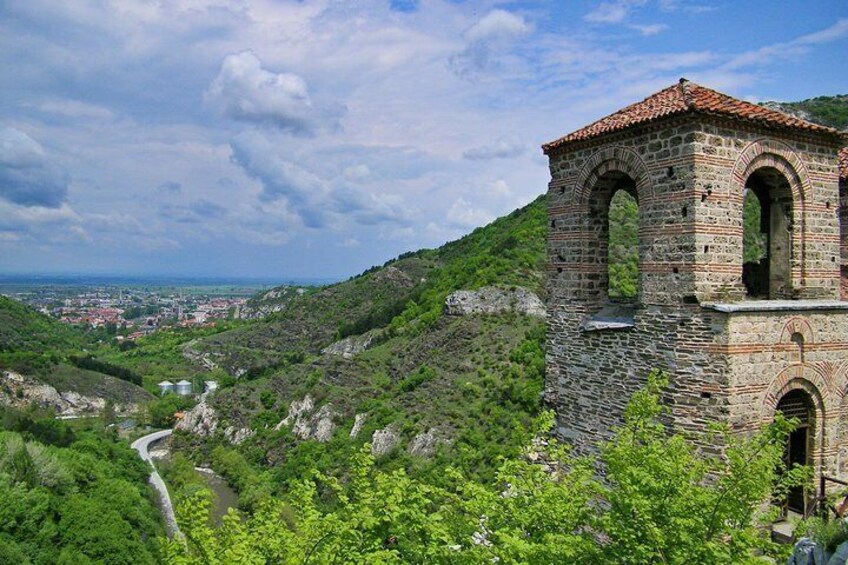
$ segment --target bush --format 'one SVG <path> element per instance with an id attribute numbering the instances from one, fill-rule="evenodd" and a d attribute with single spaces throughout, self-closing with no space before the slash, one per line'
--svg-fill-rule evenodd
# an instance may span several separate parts
<path id="1" fill-rule="evenodd" d="M 280 498 L 259 500 L 245 521 L 232 513 L 216 531 L 208 524 L 208 504 L 198 497 L 179 508 L 185 534 L 196 543 L 167 542 L 166 551 L 169 562 L 228 561 L 290 563 L 314 562 L 479 564 L 484 562 L 529 563 L 703 564 L 760 563 L 761 554 L 776 556 L 783 550 L 770 541 L 767 529 L 762 527 L 774 513 L 762 511 L 764 500 L 803 479 L 805 472 L 782 469 L 783 445 L 792 426 L 779 417 L 776 422 L 751 438 L 740 438 L 716 429 L 716 442 L 725 446 L 725 457 L 701 457 L 690 442 L 664 428 L 659 397 L 663 376 L 653 373 L 645 390 L 634 395 L 625 412 L 625 421 L 612 440 L 602 445 L 600 459 L 572 458 L 553 440 L 538 454 L 548 462 L 548 467 L 529 462 L 525 456 L 504 461 L 493 484 L 480 485 L 447 468 L 442 468 L 440 485 L 412 479 L 403 470 L 377 471 L 367 443 L 351 460 L 346 482 L 314 472 L 305 474 Z M 227 450 L 217 455 L 244 480 L 249 474 L 243 461 Z M 539 430 L 549 430 L 553 424 L 553 414 L 545 413 Z M 596 476 L 597 464 L 606 468 L 606 478 Z"/>

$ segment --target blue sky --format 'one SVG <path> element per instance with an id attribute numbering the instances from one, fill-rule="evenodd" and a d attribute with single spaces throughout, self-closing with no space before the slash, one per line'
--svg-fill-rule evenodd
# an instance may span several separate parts
<path id="1" fill-rule="evenodd" d="M 539 146 L 685 77 L 701 84 L 751 101 L 799 99 L 848 92 L 848 5 L 843 0 L 822 2 L 644 0 L 495 2 L 489 1 L 361 0 L 353 1 L 222 0 L 116 1 L 6 0 L 0 4 L 0 272 L 144 274 L 268 277 L 347 277 L 405 251 L 440 245 L 528 202 L 544 191 L 549 176 Z"/>

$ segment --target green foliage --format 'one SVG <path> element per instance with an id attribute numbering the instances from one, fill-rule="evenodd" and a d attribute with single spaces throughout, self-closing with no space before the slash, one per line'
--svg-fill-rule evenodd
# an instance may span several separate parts
<path id="1" fill-rule="evenodd" d="M 124 367 L 111 363 L 99 360 L 90 355 L 80 356 L 82 355 L 71 355 L 68 360 L 78 368 L 94 371 L 113 376 L 122 380 L 141 386 L 142 384 L 142 377 L 138 374 Z"/>
<path id="2" fill-rule="evenodd" d="M 269 497 L 273 489 L 270 476 L 267 472 L 255 470 L 240 452 L 232 448 L 218 445 L 211 453 L 212 467 L 225 478 L 230 485 L 239 493 L 239 500 L 241 505 L 248 509 L 254 508 L 260 501 Z"/>
<path id="3" fill-rule="evenodd" d="M 808 120 L 841 130 L 848 129 L 848 94 L 816 97 L 798 102 L 778 103 L 780 107 L 791 112 L 798 112 L 805 116 Z"/>
<path id="4" fill-rule="evenodd" d="M 158 545 L 154 538 L 163 534 L 157 512 L 149 496 L 146 466 L 126 444 L 116 442 L 111 436 L 87 431 L 74 433 L 55 431 L 65 425 L 30 414 L 9 415 L 14 410 L 6 408 L 3 419 L 4 427 L 10 422 L 17 431 L 0 431 L 0 562 L 7 563 L 8 556 L 25 555 L 18 563 L 68 563 L 151 564 L 158 561 Z M 53 445 L 47 445 L 32 438 L 52 440 Z"/>
<path id="5" fill-rule="evenodd" d="M 217 530 L 208 525 L 208 503 L 198 495 L 180 506 L 178 515 L 188 543 L 166 542 L 166 563 L 431 563 L 476 564 L 484 562 L 523 563 L 651 563 L 690 564 L 761 563 L 759 554 L 776 555 L 781 550 L 768 539 L 768 530 L 760 527 L 771 514 L 763 511 L 763 500 L 805 477 L 803 470 L 781 471 L 782 451 L 791 424 L 781 419 L 748 440 L 717 429 L 715 439 L 725 447 L 725 457 L 701 455 L 693 444 L 662 426 L 663 411 L 659 399 L 665 377 L 654 373 L 646 389 L 634 396 L 627 408 L 624 423 L 612 440 L 602 446 L 600 460 L 574 459 L 551 439 L 533 454 L 548 462 L 546 467 L 519 456 L 503 462 L 494 481 L 487 485 L 469 480 L 456 470 L 444 469 L 441 484 L 411 478 L 404 470 L 379 471 L 367 444 L 351 458 L 346 482 L 317 472 L 304 474 L 283 496 L 258 501 L 252 513 L 243 519 L 233 512 Z M 595 476 L 596 464 L 607 469 L 606 480 Z M 543 429 L 552 426 L 553 415 L 545 414 Z"/>
<path id="6" fill-rule="evenodd" d="M 608 255 L 609 289 L 608 293 L 610 298 L 632 299 L 636 296 L 638 287 L 638 206 L 635 199 L 624 190 L 619 190 L 614 194 L 610 203 L 609 214 L 609 236 Z"/>
<path id="7" fill-rule="evenodd" d="M 171 428 L 175 423 L 175 413 L 190 409 L 196 402 L 193 397 L 187 396 L 183 396 L 172 393 L 166 393 L 165 395 L 152 401 L 147 404 L 148 419 L 150 424 L 154 427 L 159 428 Z"/>
<path id="8" fill-rule="evenodd" d="M 436 378 L 436 372 L 430 367 L 426 365 L 422 365 L 419 369 L 409 375 L 399 383 L 398 387 L 401 392 L 409 392 L 419 387 L 419 386 Z"/>
<path id="9" fill-rule="evenodd" d="M 745 196 L 744 202 L 743 235 L 743 263 L 758 262 L 766 256 L 766 234 L 761 231 L 761 206 L 758 198 L 753 190 L 747 190 Z"/>
<path id="10" fill-rule="evenodd" d="M 74 329 L 48 317 L 19 302 L 0 295 L 0 353 L 19 351 L 42 354 L 79 347 L 83 340 L 80 335 Z"/>
<path id="11" fill-rule="evenodd" d="M 828 520 L 818 517 L 812 517 L 799 524 L 796 530 L 796 535 L 808 537 L 812 539 L 820 545 L 827 553 L 832 554 L 840 544 L 848 541 L 848 529 L 843 519 L 834 519 Z"/>

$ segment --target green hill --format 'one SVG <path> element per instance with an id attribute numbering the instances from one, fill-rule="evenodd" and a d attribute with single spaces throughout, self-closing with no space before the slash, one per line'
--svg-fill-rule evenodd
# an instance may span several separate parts
<path id="1" fill-rule="evenodd" d="M 41 354 L 51 351 L 59 351 L 80 347 L 83 341 L 82 337 L 72 328 L 36 311 L 28 306 L 7 297 L 0 296 L 0 352 L 27 351 Z"/>
<path id="2" fill-rule="evenodd" d="M 151 396 L 140 388 L 141 377 L 120 366 L 93 362 L 83 349 L 95 346 L 84 332 L 42 314 L 28 306 L 9 298 L 0 296 L 0 370 L 12 370 L 54 387 L 59 392 L 72 392 L 89 397 L 103 398 L 121 404 L 148 401 Z"/>
<path id="3" fill-rule="evenodd" d="M 289 301 L 287 308 L 258 322 L 201 340 L 194 348 L 235 375 L 262 373 L 264 369 L 317 353 L 338 339 L 387 326 L 395 333 L 402 333 L 420 325 L 426 325 L 439 318 L 446 294 L 461 289 L 472 290 L 487 285 L 521 285 L 539 293 L 543 292 L 545 221 L 546 212 L 544 198 L 540 198 L 523 208 L 438 249 L 409 253 L 346 281 Z M 268 292 L 275 296 L 280 288 Z M 261 297 L 253 303 L 261 305 Z"/>
<path id="4" fill-rule="evenodd" d="M 349 456 L 379 430 L 388 431 L 397 437 L 397 445 L 381 457 L 381 465 L 405 467 L 426 474 L 450 464 L 467 470 L 477 477 L 491 477 L 501 456 L 515 455 L 526 442 L 531 424 L 540 408 L 544 363 L 544 319 L 507 310 L 496 314 L 446 315 L 445 298 L 454 291 L 496 286 L 508 294 L 520 286 L 540 296 L 544 293 L 546 199 L 542 196 L 530 204 L 441 248 L 409 253 L 344 282 L 292 300 L 285 310 L 249 325 L 198 340 L 191 347 L 211 357 L 240 378 L 208 400 L 221 421 L 217 428 L 249 429 L 255 434 L 237 449 L 242 457 L 263 453 L 255 472 L 268 474 L 268 483 L 278 488 L 313 463 L 326 470 L 345 466 Z M 298 426 L 277 425 L 291 412 L 292 402 L 308 398 L 314 403 Z M 221 466 L 220 439 L 198 443 L 197 437 L 182 435 L 183 442 L 194 444 Z M 304 438 L 303 428 L 318 427 L 322 412 L 333 429 L 328 442 Z M 346 356 L 322 349 L 347 337 L 347 343 L 368 345 Z M 353 439 L 350 435 L 358 414 L 362 425 Z"/>
<path id="5" fill-rule="evenodd" d="M 767 102 L 762 105 L 794 115 L 807 120 L 841 130 L 848 130 L 848 94 L 829 96 L 821 96 L 797 102 Z"/>

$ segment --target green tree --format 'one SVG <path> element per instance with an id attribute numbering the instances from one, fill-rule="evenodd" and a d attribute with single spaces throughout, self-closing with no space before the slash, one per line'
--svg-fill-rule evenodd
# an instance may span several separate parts
<path id="1" fill-rule="evenodd" d="M 806 478 L 806 469 L 781 470 L 783 444 L 792 425 L 781 418 L 751 438 L 741 438 L 717 428 L 711 440 L 724 448 L 724 456 L 706 456 L 680 434 L 672 433 L 662 424 L 663 408 L 659 400 L 665 377 L 653 372 L 646 389 L 636 394 L 627 406 L 624 423 L 611 441 L 602 445 L 600 459 L 575 459 L 553 440 L 541 442 L 524 457 L 505 461 L 492 485 L 471 482 L 456 471 L 444 469 L 444 487 L 411 478 L 402 470 L 377 471 L 367 445 L 353 457 L 346 482 L 316 472 L 296 482 L 283 498 L 263 498 L 243 522 L 233 511 L 216 530 L 208 524 L 208 502 L 199 493 L 180 506 L 178 517 L 188 542 L 166 542 L 166 561 L 173 563 L 476 563 L 651 563 L 698 564 L 761 563 L 758 554 L 778 554 L 763 525 L 772 516 L 763 504 L 772 494 Z M 553 415 L 545 414 L 543 430 L 553 425 Z M 596 476 L 598 466 L 607 470 L 605 480 Z M 544 466 L 529 459 L 547 461 Z"/>
<path id="2" fill-rule="evenodd" d="M 618 190 L 610 201 L 609 214 L 608 270 L 609 276 L 609 297 L 614 298 L 631 299 L 636 296 L 638 289 L 638 208 L 636 200 L 624 190 Z"/>

